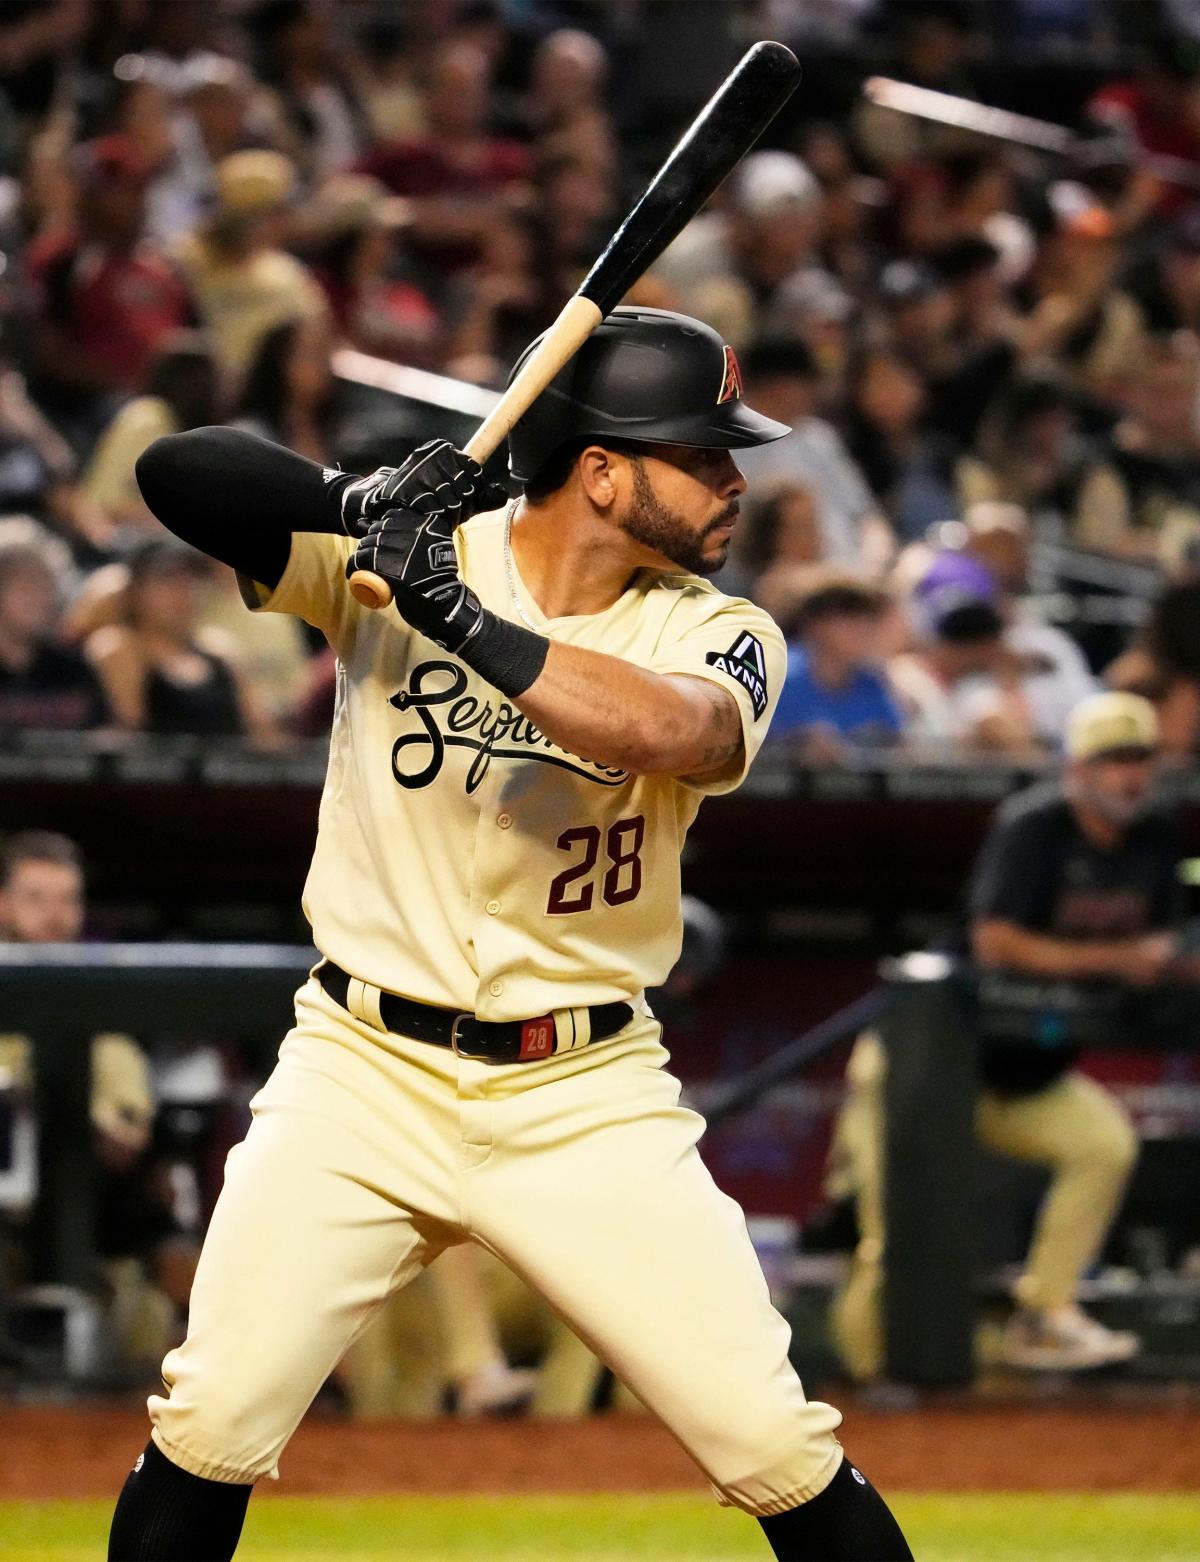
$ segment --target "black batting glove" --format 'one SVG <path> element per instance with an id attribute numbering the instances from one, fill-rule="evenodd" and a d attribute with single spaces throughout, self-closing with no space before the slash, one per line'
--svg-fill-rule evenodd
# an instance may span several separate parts
<path id="1" fill-rule="evenodd" d="M 387 580 L 393 591 L 397 608 L 408 623 L 447 650 L 458 651 L 479 629 L 484 611 L 478 599 L 459 574 L 453 538 L 455 523 L 446 510 L 424 515 L 408 508 L 392 508 L 371 524 L 347 566 L 347 576 L 358 570 L 370 570 Z"/>
<path id="2" fill-rule="evenodd" d="M 482 467 L 475 460 L 443 439 L 423 443 L 400 467 L 381 469 L 348 485 L 341 496 L 342 527 L 348 535 L 363 538 L 373 523 L 393 509 L 406 509 L 427 517 L 440 513 L 448 517 L 451 530 L 475 514 L 504 505 L 508 498 L 507 491 L 485 479 Z"/>

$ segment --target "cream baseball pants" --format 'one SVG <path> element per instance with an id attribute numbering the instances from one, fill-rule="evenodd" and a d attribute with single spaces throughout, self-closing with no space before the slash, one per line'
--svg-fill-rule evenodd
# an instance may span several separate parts
<path id="1" fill-rule="evenodd" d="M 164 1394 L 149 1399 L 154 1440 L 170 1460 L 198 1476 L 240 1484 L 276 1473 L 279 1456 L 325 1378 L 382 1303 L 446 1247 L 469 1239 L 490 1250 L 541 1295 L 675 1434 L 727 1503 L 761 1517 L 791 1508 L 821 1492 L 839 1468 L 838 1411 L 807 1399 L 787 1358 L 788 1326 L 773 1309 L 739 1207 L 715 1187 L 695 1148 L 703 1120 L 680 1106 L 656 1019 L 643 1009 L 619 1035 L 581 1050 L 523 1064 L 492 1065 L 386 1032 L 341 1008 L 312 980 L 297 994 L 296 1017 L 270 1079 L 252 1102 L 253 1122 L 245 1140 L 232 1150 L 192 1291 L 188 1337 L 163 1363 Z"/>

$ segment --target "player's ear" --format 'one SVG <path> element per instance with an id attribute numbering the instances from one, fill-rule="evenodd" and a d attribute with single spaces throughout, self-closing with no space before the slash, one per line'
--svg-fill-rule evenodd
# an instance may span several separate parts
<path id="1" fill-rule="evenodd" d="M 579 455 L 576 466 L 576 473 L 586 495 L 598 509 L 609 510 L 617 500 L 623 487 L 621 469 L 628 466 L 627 458 L 600 445 L 589 445 Z"/>

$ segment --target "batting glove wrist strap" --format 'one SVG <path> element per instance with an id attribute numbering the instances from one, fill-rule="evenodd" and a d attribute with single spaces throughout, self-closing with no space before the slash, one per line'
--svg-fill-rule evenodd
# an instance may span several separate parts
<path id="1" fill-rule="evenodd" d="M 427 518 L 439 513 L 448 517 L 451 530 L 475 514 L 505 504 L 508 493 L 486 479 L 478 462 L 443 439 L 424 443 L 399 467 L 385 467 L 349 485 L 341 497 L 343 528 L 349 535 L 362 538 L 373 524 L 393 509 L 407 509 Z"/>

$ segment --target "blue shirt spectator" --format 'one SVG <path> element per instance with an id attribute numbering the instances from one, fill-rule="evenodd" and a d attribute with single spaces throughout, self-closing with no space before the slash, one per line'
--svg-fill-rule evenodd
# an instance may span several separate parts
<path id="1" fill-rule="evenodd" d="M 883 673 L 864 665 L 853 669 L 843 683 L 833 688 L 822 683 L 803 644 L 790 647 L 786 680 L 772 725 L 773 734 L 779 736 L 815 727 L 825 728 L 855 743 L 876 744 L 894 742 L 900 734 L 904 720 Z"/>
<path id="2" fill-rule="evenodd" d="M 900 738 L 904 717 L 878 664 L 877 646 L 880 624 L 887 608 L 887 596 L 880 588 L 850 572 L 828 567 L 805 573 L 798 596 L 782 614 L 790 648 L 787 676 L 771 730 L 776 737 L 800 738 L 813 760 L 837 761 L 850 747 L 890 745 Z"/>

